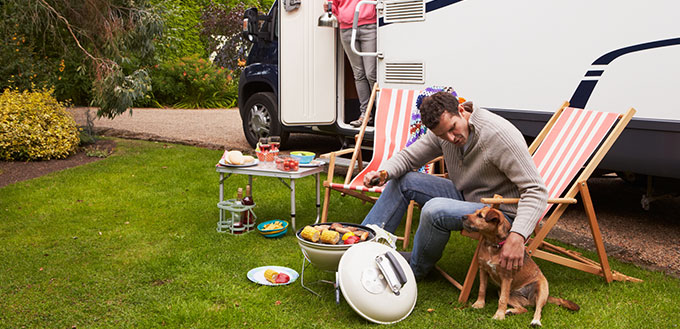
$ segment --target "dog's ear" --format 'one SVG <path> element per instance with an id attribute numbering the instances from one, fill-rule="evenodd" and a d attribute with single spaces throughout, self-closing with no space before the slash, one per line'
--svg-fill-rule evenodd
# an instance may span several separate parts
<path id="1" fill-rule="evenodd" d="M 486 222 L 495 223 L 499 221 L 500 219 L 501 213 L 497 210 L 492 208 L 486 213 L 485 220 Z"/>

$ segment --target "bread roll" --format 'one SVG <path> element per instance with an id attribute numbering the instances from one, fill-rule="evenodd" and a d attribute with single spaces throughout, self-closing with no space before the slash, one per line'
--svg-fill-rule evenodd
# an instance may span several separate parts
<path id="1" fill-rule="evenodd" d="M 241 151 L 230 151 L 229 154 L 228 159 L 231 164 L 236 165 L 241 165 L 245 163 L 245 159 Z"/>
<path id="2" fill-rule="evenodd" d="M 245 164 L 250 163 L 251 163 L 255 160 L 253 156 L 247 155 L 245 156 L 244 157 L 244 162 Z"/>

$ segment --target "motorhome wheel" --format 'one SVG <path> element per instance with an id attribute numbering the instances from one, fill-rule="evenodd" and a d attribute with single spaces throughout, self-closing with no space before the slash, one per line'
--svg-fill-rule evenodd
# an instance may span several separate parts
<path id="1" fill-rule="evenodd" d="M 282 147 L 286 142 L 290 133 L 284 131 L 279 121 L 277 100 L 274 94 L 270 92 L 260 92 L 252 95 L 245 103 L 245 109 L 241 111 L 244 133 L 247 140 L 251 147 L 255 148 L 260 137 L 276 136 L 280 136 Z"/>

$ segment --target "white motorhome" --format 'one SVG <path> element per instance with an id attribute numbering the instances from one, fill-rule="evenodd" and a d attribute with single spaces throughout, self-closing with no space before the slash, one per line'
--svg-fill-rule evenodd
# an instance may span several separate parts
<path id="1" fill-rule="evenodd" d="M 376 57 L 380 87 L 418 89 L 433 85 L 453 86 L 458 94 L 509 119 L 529 138 L 534 137 L 552 113 L 566 100 L 574 106 L 597 110 L 623 112 L 633 106 L 637 114 L 599 167 L 616 171 L 680 179 L 680 46 L 680 2 L 668 0 L 631 1 L 599 0 L 379 0 L 364 1 L 358 5 L 375 5 L 378 13 L 377 54 L 362 54 Z M 316 21 L 326 8 L 323 0 L 286 0 L 270 14 L 278 43 L 278 84 L 272 94 L 277 96 L 276 124 L 281 123 L 283 131 L 303 129 L 349 135 L 357 132 L 347 123 L 355 118 L 357 105 L 350 68 L 340 45 L 337 29 L 318 26 Z M 244 91 L 240 105 L 246 130 L 249 107 L 245 106 L 250 93 Z"/>

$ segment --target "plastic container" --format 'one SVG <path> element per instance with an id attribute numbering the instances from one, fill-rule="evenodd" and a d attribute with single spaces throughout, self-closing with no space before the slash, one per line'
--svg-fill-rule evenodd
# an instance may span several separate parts
<path id="1" fill-rule="evenodd" d="M 292 151 L 291 153 L 290 151 L 290 156 L 298 160 L 300 164 L 307 164 L 311 162 L 315 158 L 315 154 L 314 152 L 304 151 Z"/>
<path id="2" fill-rule="evenodd" d="M 283 220 L 277 219 L 276 220 L 272 220 L 261 223 L 257 225 L 257 229 L 259 233 L 268 238 L 280 237 L 286 234 L 288 229 L 288 222 Z M 282 223 L 282 228 L 273 229 L 269 230 L 265 230 L 264 227 L 265 225 L 273 223 L 278 221 Z"/>
<path id="3" fill-rule="evenodd" d="M 296 159 L 289 156 L 279 156 L 275 158 L 276 167 L 277 169 L 283 171 L 297 171 L 299 168 L 299 161 Z"/>

